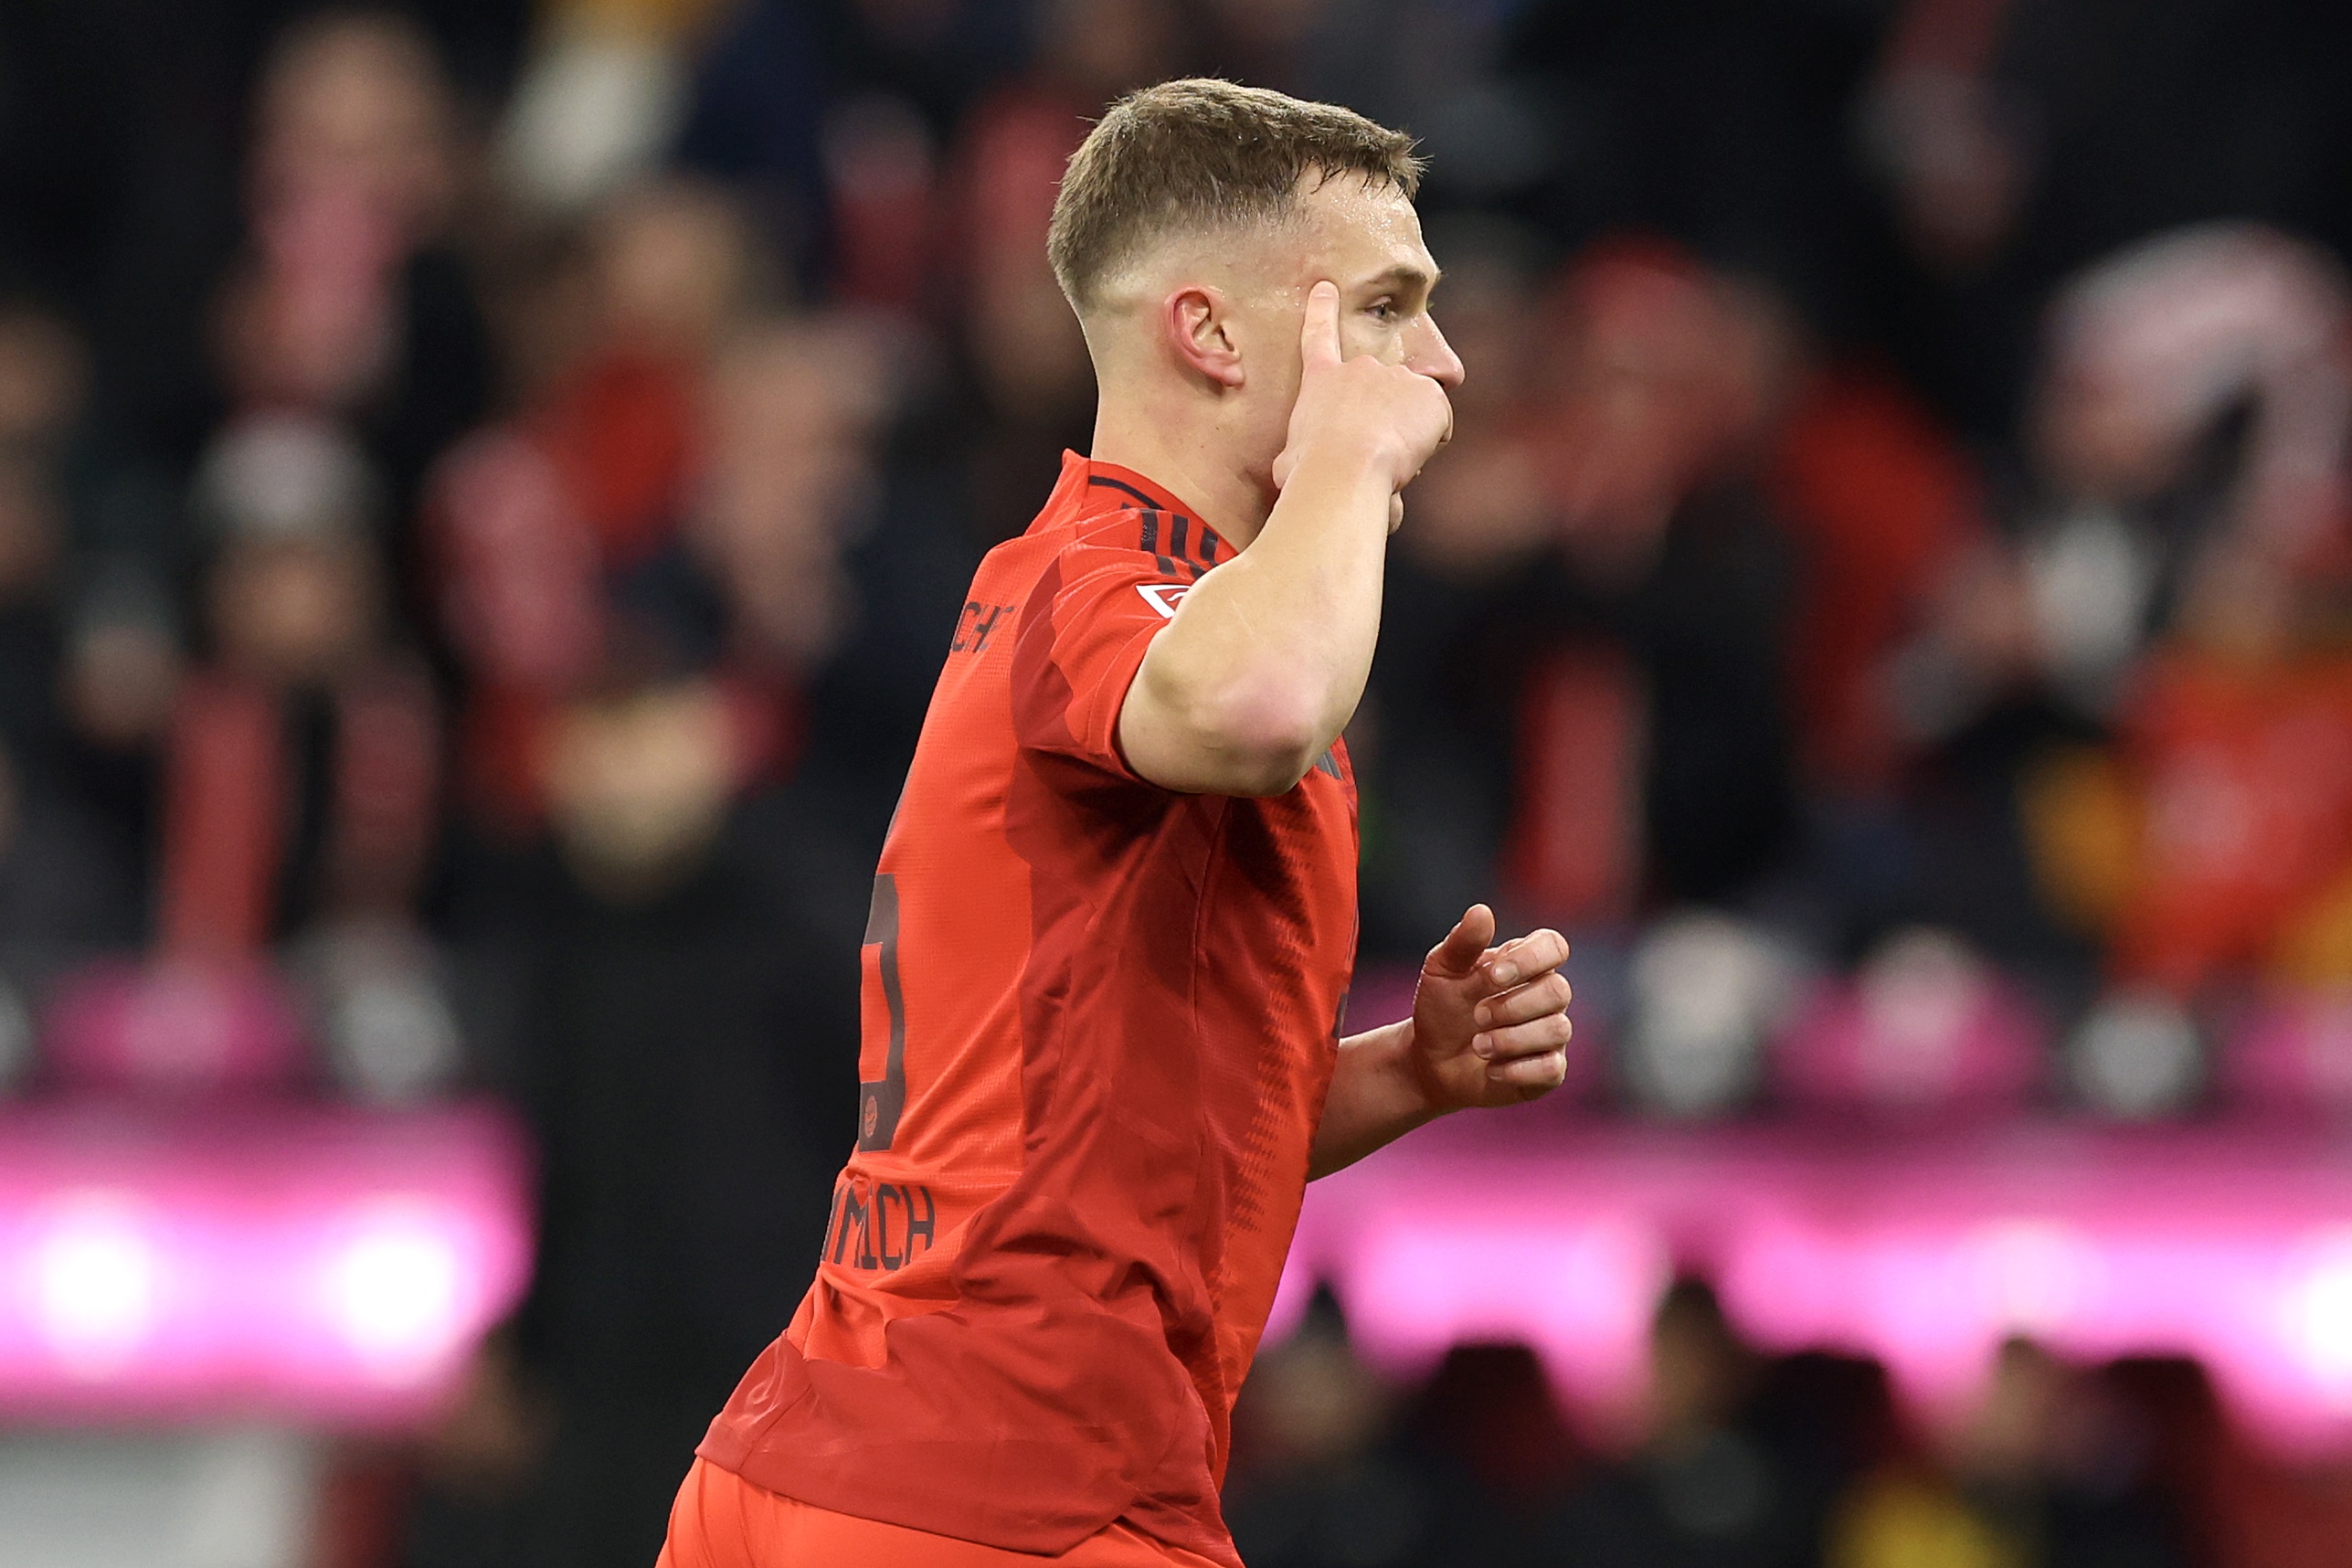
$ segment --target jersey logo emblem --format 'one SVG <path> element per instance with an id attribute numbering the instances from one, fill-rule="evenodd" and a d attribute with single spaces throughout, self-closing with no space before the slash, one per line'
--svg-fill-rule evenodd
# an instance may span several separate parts
<path id="1" fill-rule="evenodd" d="M 1189 590 L 1190 584 L 1145 584 L 1137 586 L 1138 594 L 1164 619 L 1173 619 L 1178 604 Z"/>

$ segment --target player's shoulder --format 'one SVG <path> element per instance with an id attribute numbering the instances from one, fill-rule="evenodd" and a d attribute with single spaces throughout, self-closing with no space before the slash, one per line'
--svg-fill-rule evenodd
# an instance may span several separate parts
<path id="1" fill-rule="evenodd" d="M 1147 568 L 1156 567 L 1163 575 L 1195 577 L 1232 553 L 1212 532 L 1195 524 L 1190 516 L 1160 508 L 1105 503 L 1041 518 L 1029 530 L 991 548 L 982 561 L 980 577 L 1001 582 L 1034 580 L 1050 573 L 1065 578 L 1120 560 Z"/>
<path id="2" fill-rule="evenodd" d="M 1022 534 L 994 547 L 983 561 L 978 579 L 1001 592 L 1053 591 L 1106 574 L 1189 583 L 1234 555 L 1233 547 L 1188 509 L 1140 475 L 1081 459 L 1067 453 L 1063 476 L 1039 515 Z"/>
<path id="3" fill-rule="evenodd" d="M 1109 477 L 1096 475 L 1087 491 L 1084 506 L 1071 518 L 1063 552 L 1112 552 L 1151 560 L 1162 575 L 1194 577 L 1231 556 L 1234 551 L 1213 530 L 1183 509 L 1167 505 Z"/>

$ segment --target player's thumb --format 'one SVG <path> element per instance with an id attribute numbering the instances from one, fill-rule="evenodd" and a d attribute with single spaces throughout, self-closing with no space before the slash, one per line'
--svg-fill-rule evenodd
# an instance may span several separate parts
<path id="1" fill-rule="evenodd" d="M 1302 362 L 1308 367 L 1339 365 L 1343 359 L 1340 332 L 1340 292 L 1336 285 L 1328 280 L 1315 283 L 1308 297 L 1302 322 Z"/>
<path id="2" fill-rule="evenodd" d="M 1430 973 L 1458 978 L 1472 974 L 1497 932 L 1496 919 L 1490 908 L 1482 903 L 1471 906 L 1453 929 L 1431 950 L 1424 968 Z"/>

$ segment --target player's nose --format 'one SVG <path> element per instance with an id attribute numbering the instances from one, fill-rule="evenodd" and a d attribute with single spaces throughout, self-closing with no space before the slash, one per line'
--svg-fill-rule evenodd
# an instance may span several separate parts
<path id="1" fill-rule="evenodd" d="M 1408 366 L 1417 373 L 1430 376 L 1449 391 L 1461 387 L 1466 376 L 1465 367 L 1432 316 L 1424 315 L 1419 324 L 1420 330 L 1408 360 Z"/>

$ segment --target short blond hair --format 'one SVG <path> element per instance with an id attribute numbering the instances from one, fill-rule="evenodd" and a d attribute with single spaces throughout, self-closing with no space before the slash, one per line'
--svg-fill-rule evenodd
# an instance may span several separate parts
<path id="1" fill-rule="evenodd" d="M 1081 313 L 1096 303 L 1100 285 L 1150 242 L 1174 231 L 1284 218 L 1294 209 L 1303 181 L 1352 175 L 1413 196 L 1424 168 L 1410 135 L 1386 128 L 1350 110 L 1213 79 L 1186 79 L 1137 90 L 1114 103 L 1069 160 L 1052 214 L 1047 252 L 1063 291 Z"/>

